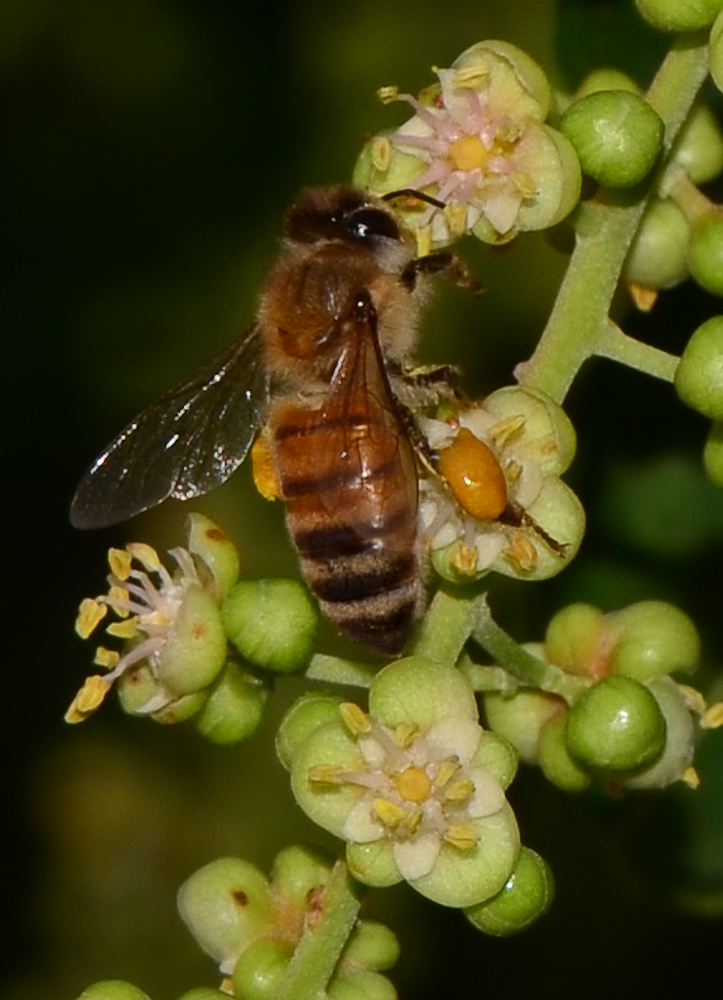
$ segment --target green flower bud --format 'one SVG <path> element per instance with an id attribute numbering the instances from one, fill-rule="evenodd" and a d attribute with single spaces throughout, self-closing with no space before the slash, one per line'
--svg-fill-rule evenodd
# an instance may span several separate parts
<path id="1" fill-rule="evenodd" d="M 260 870 L 244 859 L 225 857 L 214 861 L 200 868 L 183 883 L 178 891 L 177 904 L 180 916 L 201 947 L 219 963 L 222 972 L 229 974 L 239 955 L 249 942 L 265 929 L 273 917 L 268 882 Z"/>
<path id="2" fill-rule="evenodd" d="M 287 770 L 291 769 L 296 752 L 310 734 L 321 726 L 338 720 L 341 699 L 328 695 L 308 693 L 299 698 L 286 713 L 278 729 L 276 740 L 276 749 L 279 760 Z"/>
<path id="3" fill-rule="evenodd" d="M 264 710 L 269 697 L 269 689 L 262 681 L 233 662 L 228 663 L 211 688 L 202 707 L 194 721 L 197 730 L 211 742 L 221 745 L 236 743 L 249 738 L 257 729 L 263 717 Z"/>
<path id="4" fill-rule="evenodd" d="M 541 730 L 546 723 L 563 709 L 564 703 L 556 696 L 537 691 L 522 690 L 511 696 L 495 693 L 484 694 L 484 707 L 487 723 L 493 731 L 510 742 L 525 763 L 534 764 L 538 763 L 538 743 Z"/>
<path id="5" fill-rule="evenodd" d="M 546 659 L 570 673 L 592 676 L 597 666 L 596 655 L 604 625 L 604 616 L 601 610 L 591 605 L 583 603 L 575 603 L 564 608 L 551 619 L 546 632 L 544 647 Z"/>
<path id="6" fill-rule="evenodd" d="M 240 956 L 233 971 L 233 983 L 235 996 L 248 1000 L 272 1000 L 277 992 L 279 984 L 285 973 L 293 952 L 288 943 L 271 938 L 263 938 L 250 943 Z"/>
<path id="7" fill-rule="evenodd" d="M 329 985 L 327 993 L 329 1000 L 397 1000 L 397 993 L 389 980 L 375 972 L 363 969 L 350 971 L 342 969 L 333 978 Z"/>
<path id="8" fill-rule="evenodd" d="M 711 25 L 722 8 L 723 0 L 635 0 L 636 7 L 643 18 L 658 30 L 670 32 L 693 32 Z"/>
<path id="9" fill-rule="evenodd" d="M 197 715 L 204 705 L 207 699 L 207 693 L 205 690 L 188 694 L 169 702 L 157 711 L 151 713 L 151 718 L 160 724 L 173 725 L 187 720 Z"/>
<path id="10" fill-rule="evenodd" d="M 650 600 L 637 603 L 606 616 L 608 624 L 620 637 L 613 654 L 614 672 L 643 682 L 654 676 L 681 670 L 693 670 L 697 664 L 700 653 L 700 640 L 693 622 L 682 610 L 666 602 Z"/>
<path id="11" fill-rule="evenodd" d="M 712 420 L 723 420 L 723 316 L 714 316 L 702 324 L 693 334 L 685 348 L 675 374 L 674 383 L 677 394 L 684 403 Z"/>
<path id="12" fill-rule="evenodd" d="M 480 905 L 466 910 L 465 915 L 473 925 L 484 933 L 495 936 L 510 936 L 524 930 L 547 912 L 554 898 L 554 882 L 551 868 L 537 853 L 526 847 L 522 847 L 515 868 L 503 888 L 491 899 Z"/>
<path id="13" fill-rule="evenodd" d="M 546 778 L 553 784 L 565 791 L 576 792 L 585 790 L 591 783 L 591 776 L 581 768 L 570 755 L 566 740 L 567 714 L 560 714 L 547 722 L 541 730 L 538 745 L 538 755 L 539 765 Z"/>
<path id="14" fill-rule="evenodd" d="M 201 513 L 195 512 L 189 516 L 189 551 L 200 558 L 210 571 L 215 583 L 216 596 L 221 600 L 225 597 L 228 591 L 238 578 L 240 569 L 238 552 L 228 536 L 213 521 Z"/>
<path id="15" fill-rule="evenodd" d="M 651 763 L 659 757 L 665 745 L 666 731 L 665 720 L 656 700 L 646 686 L 630 678 L 614 675 L 603 679 L 588 690 L 570 711 L 567 722 L 566 739 L 571 756 L 584 766 L 606 771 L 631 771 Z"/>
<path id="16" fill-rule="evenodd" d="M 687 251 L 690 228 L 688 221 L 679 207 L 670 200 L 653 200 L 646 212 L 627 259 L 625 275 L 629 282 L 653 289 L 669 288 L 683 281 L 688 275 Z"/>
<path id="17" fill-rule="evenodd" d="M 186 992 L 177 1000 L 228 1000 L 228 993 L 222 991 L 211 987 L 197 987 Z"/>
<path id="18" fill-rule="evenodd" d="M 232 587 L 222 607 L 223 622 L 229 639 L 243 656 L 251 662 L 272 671 L 284 673 L 300 670 L 307 663 L 312 651 L 317 627 L 318 613 L 306 589 L 298 581 L 281 579 L 269 579 L 253 581 L 241 581 Z"/>
<path id="19" fill-rule="evenodd" d="M 703 288 L 715 295 L 723 295 L 723 214 L 715 210 L 696 220 L 692 226 L 688 248 L 688 264 L 692 278 Z"/>
<path id="20" fill-rule="evenodd" d="M 100 981 L 85 988 L 77 1000 L 151 1000 L 146 993 L 132 984 L 118 980 L 110 980 L 108 981 Z"/>
<path id="21" fill-rule="evenodd" d="M 149 666 L 142 662 L 140 665 L 126 671 L 118 680 L 117 687 L 120 704 L 124 712 L 131 715 L 143 715 L 145 707 L 158 692 L 162 691 L 162 687 Z"/>
<path id="22" fill-rule="evenodd" d="M 684 778 L 685 773 L 691 766 L 694 754 L 694 738 L 695 734 L 692 716 L 680 687 L 670 677 L 660 676 L 651 679 L 647 686 L 654 696 L 663 715 L 666 727 L 666 736 L 665 749 L 658 759 L 647 768 L 624 780 L 623 786 L 634 789 L 661 788 Z"/>
<path id="23" fill-rule="evenodd" d="M 309 893 L 316 888 L 324 886 L 329 879 L 332 863 L 328 857 L 319 850 L 308 847 L 295 845 L 282 849 L 275 857 L 272 872 L 272 881 L 277 891 L 302 910 L 307 907 Z"/>
<path id="24" fill-rule="evenodd" d="M 371 970 L 380 972 L 392 967 L 397 962 L 400 952 L 400 947 L 396 936 L 390 928 L 379 922 L 372 920 L 362 920 L 357 925 L 344 952 L 343 958 L 344 962 L 351 962 Z"/>
<path id="25" fill-rule="evenodd" d="M 723 171 L 723 136 L 715 116 L 707 105 L 697 105 L 693 110 L 679 135 L 673 154 L 672 161 L 684 167 L 691 181 L 697 185 L 704 184 L 713 180 Z"/>
<path id="26" fill-rule="evenodd" d="M 703 451 L 703 461 L 706 472 L 710 480 L 717 486 L 723 488 L 723 422 L 712 423 Z"/>
<path id="27" fill-rule="evenodd" d="M 601 91 L 628 91 L 639 95 L 640 89 L 634 80 L 618 69 L 611 67 L 601 67 L 590 72 L 577 90 L 575 97 L 579 99 Z"/>
<path id="28" fill-rule="evenodd" d="M 662 148 L 664 126 L 660 117 L 643 98 L 627 90 L 596 92 L 578 100 L 565 111 L 559 127 L 575 148 L 584 172 L 602 185 L 613 187 L 630 187 L 640 182 L 651 171 Z"/>
<path id="29" fill-rule="evenodd" d="M 716 86 L 719 90 L 723 90 L 723 10 L 717 17 L 712 27 L 709 44 L 709 68 L 710 74 Z"/>

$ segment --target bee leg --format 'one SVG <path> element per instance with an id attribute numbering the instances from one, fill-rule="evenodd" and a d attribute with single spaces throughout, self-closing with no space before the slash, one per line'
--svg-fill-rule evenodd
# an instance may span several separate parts
<path id="1" fill-rule="evenodd" d="M 409 262 L 402 271 L 400 278 L 401 282 L 410 292 L 415 289 L 417 277 L 421 274 L 435 274 L 444 273 L 454 284 L 478 294 L 483 291 L 483 287 L 472 277 L 471 273 L 461 258 L 448 251 L 442 251 L 416 258 Z"/>
<path id="2" fill-rule="evenodd" d="M 412 398 L 424 397 L 428 405 L 438 405 L 443 401 L 452 401 L 458 404 L 467 403 L 467 397 L 460 385 L 461 371 L 458 367 L 445 364 L 441 365 L 407 366 L 394 359 L 389 359 L 386 364 L 391 375 L 399 381 L 408 395 Z"/>
<path id="3" fill-rule="evenodd" d="M 498 522 L 514 527 L 526 526 L 533 529 L 536 533 L 557 556 L 564 557 L 568 544 L 560 542 L 549 534 L 525 509 L 511 502 L 498 518 Z"/>

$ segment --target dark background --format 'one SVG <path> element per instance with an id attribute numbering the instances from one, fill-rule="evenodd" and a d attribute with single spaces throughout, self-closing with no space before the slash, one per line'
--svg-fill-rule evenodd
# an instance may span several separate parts
<path id="1" fill-rule="evenodd" d="M 3 720 L 3 994 L 8 1000 L 71 999 L 95 978 L 127 978 L 162 1000 L 217 978 L 174 914 L 174 889 L 195 867 L 223 853 L 240 853 L 267 869 L 276 851 L 292 839 L 316 839 L 316 832 L 297 814 L 271 749 L 274 717 L 248 745 L 228 750 L 209 747 L 187 727 L 167 729 L 121 717 L 112 703 L 83 727 L 67 728 L 62 714 L 87 671 L 92 653 L 71 631 L 79 598 L 102 591 L 106 548 L 133 536 L 165 548 L 182 540 L 184 512 L 178 504 L 144 516 L 130 528 L 80 535 L 66 521 L 69 498 L 87 463 L 133 414 L 206 359 L 251 321 L 257 287 L 275 251 L 279 219 L 301 186 L 347 179 L 363 136 L 400 121 L 404 109 L 382 108 L 373 96 L 380 85 L 396 82 L 413 93 L 428 82 L 430 65 L 448 65 L 463 48 L 484 37 L 503 37 L 522 46 L 551 69 L 556 83 L 575 85 L 591 59 L 636 68 L 645 84 L 657 43 L 630 44 L 616 5 L 519 0 L 503 4 L 311 0 L 265 4 L 182 0 L 3 0 L 0 58 L 3 265 L 0 270 L 6 413 L 4 446 L 6 593 L 4 674 L 9 688 Z M 716 963 L 723 926 L 723 793 L 721 737 L 710 736 L 701 749 L 702 791 L 676 790 L 619 801 L 559 794 L 533 773 L 521 774 L 512 789 L 525 841 L 548 858 L 558 877 L 558 901 L 546 920 L 521 938 L 496 942 L 468 929 L 460 915 L 433 907 L 405 888 L 371 895 L 371 911 L 398 930 L 404 952 L 395 979 L 403 996 L 516 996 L 540 988 L 559 997 L 701 995 L 720 979 Z M 583 372 L 568 402 L 579 433 L 579 455 L 569 478 L 587 507 L 591 527 L 580 557 L 560 581 L 520 588 L 500 580 L 493 585 L 493 605 L 518 639 L 539 638 L 551 613 L 570 599 L 592 600 L 609 609 L 642 597 L 676 600 L 701 625 L 705 646 L 704 680 L 715 683 L 720 655 L 722 496 L 704 481 L 698 460 L 707 424 L 677 403 L 670 388 L 602 362 Z M 487 291 L 482 300 L 443 288 L 430 314 L 422 350 L 423 358 L 463 364 L 471 393 L 480 394 L 508 381 L 513 366 L 532 352 L 566 260 L 535 235 L 500 253 L 472 245 L 464 251 Z M 201 506 L 237 538 L 248 575 L 295 572 L 280 512 L 253 494 L 246 469 Z M 628 319 L 625 328 L 675 352 L 717 304 L 687 285 L 670 293 L 649 317 Z M 552 24 L 557 5 L 563 13 L 562 34 Z M 291 682 L 280 690 L 280 704 L 294 695 Z"/>

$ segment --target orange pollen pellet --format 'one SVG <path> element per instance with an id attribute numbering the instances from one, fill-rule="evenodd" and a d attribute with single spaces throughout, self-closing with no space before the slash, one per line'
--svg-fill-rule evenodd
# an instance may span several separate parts
<path id="1" fill-rule="evenodd" d="M 395 778 L 395 783 L 399 794 L 403 800 L 419 803 L 425 801 L 431 789 L 432 784 L 428 776 L 422 769 L 410 766 Z"/>
<path id="2" fill-rule="evenodd" d="M 451 445 L 439 454 L 439 469 L 460 506 L 475 519 L 486 521 L 496 520 L 507 507 L 507 486 L 504 473 L 494 452 L 466 428 L 461 428 Z"/>

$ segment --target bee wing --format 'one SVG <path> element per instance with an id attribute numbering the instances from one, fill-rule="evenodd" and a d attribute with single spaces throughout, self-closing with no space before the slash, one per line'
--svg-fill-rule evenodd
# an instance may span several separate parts
<path id="1" fill-rule="evenodd" d="M 258 326 L 254 325 L 197 372 L 140 413 L 105 449 L 82 478 L 72 502 L 70 513 L 71 523 L 78 528 L 100 528 L 125 520 L 172 497 L 184 500 L 209 492 L 224 482 L 245 458 L 262 419 L 268 396 L 268 380 L 264 370 Z"/>

